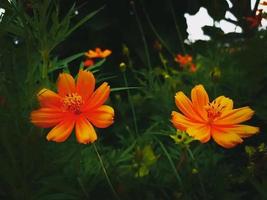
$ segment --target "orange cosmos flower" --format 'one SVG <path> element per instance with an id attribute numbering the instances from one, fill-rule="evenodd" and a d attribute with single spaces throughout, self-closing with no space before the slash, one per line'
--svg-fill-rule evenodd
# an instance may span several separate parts
<path id="1" fill-rule="evenodd" d="M 230 99 L 223 96 L 217 97 L 214 101 L 210 102 L 209 97 L 202 85 L 197 85 L 192 89 L 191 94 L 191 101 L 182 91 L 176 93 L 175 100 L 176 105 L 183 114 L 173 111 L 171 120 L 173 124 L 176 128 L 186 132 L 195 139 L 199 140 L 203 143 L 208 142 L 211 137 L 220 145 L 226 148 L 231 148 L 244 141 L 241 139 L 248 137 L 260 131 L 258 127 L 246 125 L 242 125 L 238 124 L 250 119 L 254 113 L 254 111 L 248 107 L 244 107 L 236 109 L 233 109 L 233 101 Z"/>
<path id="2" fill-rule="evenodd" d="M 32 112 L 31 115 L 31 122 L 39 127 L 47 128 L 54 127 L 48 134 L 46 138 L 50 141 L 61 142 L 65 141 L 70 135 L 75 126 L 76 137 L 79 143 L 87 143 L 94 142 L 97 138 L 93 125 L 99 128 L 105 128 L 109 126 L 113 123 L 114 111 L 112 107 L 103 104 L 108 99 L 110 92 L 110 86 L 105 82 L 94 91 L 95 87 L 95 79 L 92 73 L 80 70 L 76 83 L 73 77 L 66 73 L 60 74 L 57 82 L 58 94 L 48 89 L 42 89 L 38 94 L 38 98 L 41 108 Z"/>
<path id="3" fill-rule="evenodd" d="M 86 67 L 86 68 L 94 65 L 94 61 L 91 59 L 86 59 L 83 63 L 84 67 Z"/>
<path id="4" fill-rule="evenodd" d="M 179 63 L 182 67 L 184 67 L 192 62 L 192 56 L 191 56 L 187 54 L 183 56 L 184 55 L 179 54 L 175 57 L 175 61 Z"/>
<path id="5" fill-rule="evenodd" d="M 197 69 L 195 64 L 191 61 L 193 61 L 192 56 L 191 56 L 187 54 L 183 56 L 184 55 L 179 54 L 175 57 L 175 61 L 180 64 L 180 67 L 183 68 L 189 68 L 187 69 L 191 72 L 196 72 Z"/>
<path id="6" fill-rule="evenodd" d="M 111 50 L 107 49 L 103 51 L 99 48 L 96 48 L 95 51 L 91 50 L 89 50 L 89 51 L 85 53 L 85 57 L 86 56 L 89 58 L 105 58 L 109 56 L 112 52 Z"/>
<path id="7" fill-rule="evenodd" d="M 196 72 L 197 69 L 195 64 L 191 63 L 190 66 L 189 71 L 192 72 Z"/>

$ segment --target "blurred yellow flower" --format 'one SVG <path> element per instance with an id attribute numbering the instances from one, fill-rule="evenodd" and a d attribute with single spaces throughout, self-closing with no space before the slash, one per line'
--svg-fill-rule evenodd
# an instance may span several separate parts
<path id="1" fill-rule="evenodd" d="M 175 100 L 176 105 L 183 114 L 173 111 L 171 120 L 173 124 L 176 128 L 186 132 L 195 139 L 199 140 L 203 143 L 208 142 L 211 137 L 220 145 L 226 148 L 231 148 L 244 141 L 241 139 L 248 137 L 260 131 L 258 127 L 246 125 L 242 125 L 238 124 L 250 119 L 254 113 L 254 111 L 248 107 L 244 107 L 236 109 L 233 109 L 233 101 L 226 97 L 220 96 L 210 103 L 208 94 L 207 93 L 202 85 L 197 85 L 192 89 L 191 94 L 191 100 L 182 92 L 180 91 L 176 93 Z"/>

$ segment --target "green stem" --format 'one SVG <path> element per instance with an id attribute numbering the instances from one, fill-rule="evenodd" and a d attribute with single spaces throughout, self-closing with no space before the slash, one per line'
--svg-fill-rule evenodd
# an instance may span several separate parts
<path id="1" fill-rule="evenodd" d="M 86 190 L 82 181 L 80 177 L 77 178 L 79 184 L 81 187 L 83 192 L 87 199 L 89 199 L 89 196 Z"/>
<path id="2" fill-rule="evenodd" d="M 132 114 L 133 115 L 134 127 L 136 135 L 138 135 L 138 130 L 136 114 L 132 99 L 131 94 L 129 89 L 127 89 L 127 94 L 129 103 L 131 108 Z M 128 81 L 126 76 L 126 72 L 123 72 L 123 76 L 125 87 L 128 88 Z"/>
<path id="3" fill-rule="evenodd" d="M 178 24 L 175 14 L 172 2 L 172 0 L 169 0 L 170 4 L 171 13 L 175 24 L 176 31 L 178 35 L 179 40 L 181 45 L 182 51 L 185 55 L 186 53 L 185 47 L 184 45 L 184 41 L 179 27 Z"/>
<path id="4" fill-rule="evenodd" d="M 46 85 L 48 81 L 48 73 L 49 57 L 49 51 L 45 50 L 41 51 L 41 53 L 43 64 L 42 62 L 41 76 L 42 80 L 44 83 Z"/>
<path id="5" fill-rule="evenodd" d="M 200 174 L 198 172 L 198 177 L 201 188 L 203 195 L 204 198 L 202 199 L 207 199 L 207 195 L 206 190 L 205 188 Z M 199 169 L 198 165 L 192 151 L 191 150 L 187 145 L 186 148 L 190 157 L 192 160 L 195 168 Z"/>
<path id="6" fill-rule="evenodd" d="M 120 199 L 113 186 L 108 175 L 102 159 L 99 153 L 95 143 L 92 144 L 99 160 L 101 167 L 108 183 L 108 184 L 114 195 L 117 200 L 121 200 Z"/>
<path id="7" fill-rule="evenodd" d="M 159 52 L 159 57 L 161 61 L 166 72 L 167 74 L 168 72 L 168 68 L 166 64 L 167 63 L 166 58 L 165 60 L 161 52 Z"/>
<path id="8" fill-rule="evenodd" d="M 131 1 L 130 3 L 135 14 L 136 21 L 138 26 L 139 30 L 140 31 L 143 42 L 145 52 L 147 63 L 149 69 L 149 73 L 151 73 L 152 72 L 152 68 L 150 59 L 149 50 L 147 43 L 142 25 L 138 15 L 137 12 L 134 1 Z M 150 74 L 149 75 L 149 83 L 150 87 L 152 86 L 152 82 Z"/>
<path id="9" fill-rule="evenodd" d="M 170 155 L 167 150 L 163 144 L 160 140 L 156 139 L 157 140 L 159 144 L 166 156 L 175 175 L 176 178 L 181 187 L 183 187 L 182 181 L 180 176 L 176 169 L 173 161 Z"/>
<path id="10" fill-rule="evenodd" d="M 143 3 L 143 1 L 141 1 L 142 6 L 143 8 L 144 14 L 148 22 L 148 23 L 150 26 L 152 30 L 160 42 L 162 44 L 173 57 L 174 54 L 169 47 L 161 37 L 156 30 L 155 26 L 153 25 L 149 16 L 147 13 L 147 12 Z"/>

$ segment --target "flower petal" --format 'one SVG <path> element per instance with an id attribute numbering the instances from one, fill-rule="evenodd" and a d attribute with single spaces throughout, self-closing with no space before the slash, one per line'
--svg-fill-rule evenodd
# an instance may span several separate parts
<path id="1" fill-rule="evenodd" d="M 173 111 L 171 115 L 172 117 L 171 122 L 173 123 L 174 127 L 180 130 L 184 131 L 188 128 L 192 126 L 199 126 L 200 124 L 193 121 L 189 119 L 183 115 L 177 112 Z"/>
<path id="2" fill-rule="evenodd" d="M 84 108 L 83 106 L 83 111 L 85 112 L 91 109 L 96 108 L 102 105 L 108 99 L 110 92 L 110 88 L 108 84 L 109 83 L 104 82 L 102 85 L 97 88 L 97 89 L 91 96 L 85 104 Z"/>
<path id="3" fill-rule="evenodd" d="M 85 117 L 81 115 L 78 119 L 77 119 L 75 128 L 76 130 L 76 137 L 79 143 L 87 144 L 88 143 L 93 143 L 97 138 L 96 132 L 91 124 Z"/>
<path id="4" fill-rule="evenodd" d="M 111 50 L 106 49 L 106 50 L 103 51 L 101 56 L 102 58 L 106 58 L 108 56 L 112 53 Z"/>
<path id="5" fill-rule="evenodd" d="M 91 112 L 88 112 L 86 115 L 87 119 L 95 126 L 99 128 L 105 128 L 111 125 L 114 121 L 114 111 L 112 107 L 105 105 L 103 105 L 99 107 Z"/>
<path id="6" fill-rule="evenodd" d="M 89 50 L 89 51 L 85 53 L 85 57 L 86 56 L 89 58 L 97 58 L 98 57 L 98 53 L 92 50 Z"/>
<path id="7" fill-rule="evenodd" d="M 61 96 L 65 96 L 67 94 L 76 92 L 75 87 L 75 81 L 71 75 L 66 73 L 61 73 L 59 76 L 57 84 L 58 90 L 59 95 Z"/>
<path id="8" fill-rule="evenodd" d="M 95 86 L 95 80 L 94 75 L 90 72 L 83 71 L 81 70 L 78 75 L 76 89 L 78 94 L 80 94 L 85 101 L 86 101 L 88 97 L 90 97 L 94 90 Z"/>
<path id="9" fill-rule="evenodd" d="M 62 98 L 59 95 L 52 91 L 48 89 L 44 88 L 37 94 L 38 99 L 40 103 L 41 107 L 60 108 L 62 103 L 61 102 Z"/>
<path id="10" fill-rule="evenodd" d="M 48 133 L 47 137 L 46 137 L 48 141 L 52 141 L 50 140 L 57 142 L 64 142 L 70 135 L 74 127 L 75 121 L 74 119 L 69 118 L 63 121 L 55 127 Z"/>
<path id="11" fill-rule="evenodd" d="M 186 131 L 190 136 L 198 140 L 203 143 L 205 143 L 209 141 L 211 136 L 210 127 L 211 126 L 203 125 L 202 126 L 194 127 L 189 127 Z"/>
<path id="12" fill-rule="evenodd" d="M 246 121 L 250 119 L 254 113 L 254 111 L 248 107 L 242 107 L 242 108 L 230 110 L 223 111 L 222 116 L 214 120 L 214 124 L 217 125 L 231 125 L 240 123 Z"/>
<path id="13" fill-rule="evenodd" d="M 204 119 L 207 119 L 207 113 L 205 109 L 205 106 L 208 105 L 209 101 L 209 97 L 206 91 L 203 86 L 204 85 L 196 85 L 191 91 L 191 97 L 193 106 L 201 117 Z"/>
<path id="14" fill-rule="evenodd" d="M 244 138 L 249 137 L 259 132 L 259 128 L 257 127 L 246 125 L 235 125 L 230 128 L 225 129 L 230 132 L 238 134 L 241 138 Z"/>
<path id="15" fill-rule="evenodd" d="M 224 96 L 220 96 L 218 97 L 213 101 L 216 101 L 218 105 L 220 105 L 221 108 L 223 108 L 223 110 L 232 110 L 233 108 L 233 101 L 231 99 Z"/>
<path id="16" fill-rule="evenodd" d="M 195 110 L 194 111 L 193 105 L 192 103 L 184 93 L 180 91 L 181 92 L 177 92 L 175 98 L 175 102 L 180 111 L 188 118 L 192 120 L 199 121 L 203 121 L 203 120 Z"/>
<path id="17" fill-rule="evenodd" d="M 31 112 L 31 117 L 30 115 L 31 121 L 32 123 L 39 127 L 46 128 L 48 128 L 56 125 L 62 121 L 63 121 L 64 117 L 65 116 L 63 112 L 58 109 L 46 108 L 41 108 L 37 110 Z"/>
<path id="18" fill-rule="evenodd" d="M 239 135 L 235 133 L 231 132 L 226 132 L 226 130 L 222 130 L 213 128 L 212 131 L 212 136 L 216 143 L 225 148 L 232 148 L 238 144 L 242 143 L 243 141 Z"/>

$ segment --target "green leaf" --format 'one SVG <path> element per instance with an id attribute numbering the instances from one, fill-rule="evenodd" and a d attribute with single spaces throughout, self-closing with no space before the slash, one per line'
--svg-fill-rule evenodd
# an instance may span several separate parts
<path id="1" fill-rule="evenodd" d="M 132 89 L 140 89 L 140 87 L 120 87 L 116 88 L 112 88 L 111 91 L 111 92 L 120 91 Z"/>

